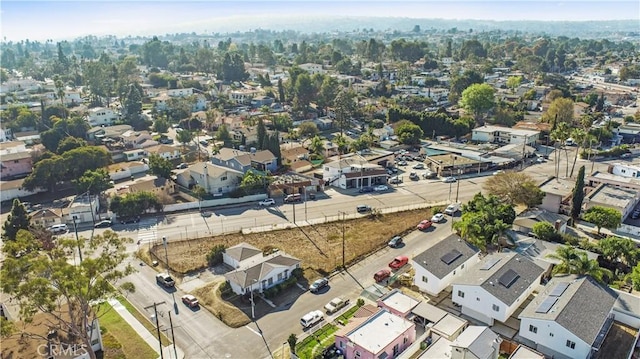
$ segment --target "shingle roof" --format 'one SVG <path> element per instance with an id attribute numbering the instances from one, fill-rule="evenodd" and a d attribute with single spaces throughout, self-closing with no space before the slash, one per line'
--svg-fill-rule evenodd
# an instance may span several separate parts
<path id="1" fill-rule="evenodd" d="M 591 277 L 587 276 L 568 275 L 568 276 L 555 277 L 547 284 L 545 288 L 523 311 L 519 317 L 554 321 L 588 344 L 593 344 L 618 297 L 617 293 L 611 289 L 601 285 Z M 538 308 L 554 289 L 558 283 L 570 283 L 547 312 L 543 313 L 536 312 Z"/>
<path id="2" fill-rule="evenodd" d="M 455 234 L 451 234 L 446 238 L 436 244 L 413 258 L 414 263 L 424 268 L 438 278 L 441 279 L 465 262 L 474 255 L 480 251 L 465 241 Z M 441 258 L 445 255 L 452 252 L 454 250 L 458 251 L 462 255 L 457 258 L 448 264 L 444 262 Z"/>
<path id="3" fill-rule="evenodd" d="M 251 245 L 243 242 L 231 247 L 227 248 L 225 251 L 226 255 L 238 261 L 242 261 L 255 255 L 262 253 L 262 251 Z"/>
<path id="4" fill-rule="evenodd" d="M 534 262 L 517 253 L 494 253 L 486 256 L 470 271 L 462 278 L 457 278 L 454 284 L 478 285 L 502 302 L 508 305 L 513 304 L 517 298 L 531 286 L 538 283 L 534 283 L 545 270 L 534 263 Z M 512 283 L 507 286 L 503 285 L 499 279 L 509 271 L 513 271 L 517 275 Z M 487 263 L 500 259 L 490 268 L 486 269 L 482 269 Z"/>
<path id="5" fill-rule="evenodd" d="M 268 257 L 264 257 L 264 261 L 243 269 L 238 269 L 225 274 L 225 278 L 238 284 L 242 287 L 245 288 L 252 284 L 254 280 L 258 282 L 266 278 L 266 276 L 276 268 L 281 267 L 290 267 L 300 262 L 300 260 L 283 253 L 276 253 L 275 255 Z"/>
<path id="6" fill-rule="evenodd" d="M 19 152 L 17 153 L 13 153 L 5 154 L 0 156 L 0 160 L 4 162 L 5 161 L 12 161 L 16 160 L 27 159 L 31 157 L 31 154 L 28 152 Z"/>
<path id="7" fill-rule="evenodd" d="M 489 327 L 481 326 L 469 326 L 454 340 L 451 346 L 466 348 L 477 358 L 490 358 L 493 352 L 492 343 L 499 338 L 499 335 L 493 332 Z"/>

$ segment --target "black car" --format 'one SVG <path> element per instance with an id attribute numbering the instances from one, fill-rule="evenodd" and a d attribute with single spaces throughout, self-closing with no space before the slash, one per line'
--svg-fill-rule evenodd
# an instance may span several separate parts
<path id="1" fill-rule="evenodd" d="M 140 219 L 140 217 L 138 216 L 136 217 L 126 217 L 121 219 L 120 222 L 122 224 L 138 223 Z"/>
<path id="2" fill-rule="evenodd" d="M 95 223 L 94 227 L 97 228 L 103 228 L 112 226 L 112 221 L 110 220 L 105 220 Z"/>
<path id="3" fill-rule="evenodd" d="M 360 193 L 367 193 L 372 192 L 374 191 L 373 187 L 369 186 L 363 186 L 365 187 L 361 187 L 359 190 Z"/>
<path id="4" fill-rule="evenodd" d="M 309 288 L 309 289 L 312 293 L 316 293 L 317 292 L 321 289 L 329 285 L 329 280 L 326 278 L 320 278 L 312 283 Z"/>
<path id="5" fill-rule="evenodd" d="M 388 243 L 389 247 L 396 248 L 402 245 L 403 244 L 403 240 L 402 237 L 398 236 L 394 236 Z"/>

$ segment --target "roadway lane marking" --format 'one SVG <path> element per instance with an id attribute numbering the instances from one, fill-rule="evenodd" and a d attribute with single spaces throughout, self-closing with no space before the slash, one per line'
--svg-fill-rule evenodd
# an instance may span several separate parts
<path id="1" fill-rule="evenodd" d="M 255 334 L 260 337 L 262 337 L 262 335 L 260 333 L 248 326 L 245 326 L 246 328 Z"/>

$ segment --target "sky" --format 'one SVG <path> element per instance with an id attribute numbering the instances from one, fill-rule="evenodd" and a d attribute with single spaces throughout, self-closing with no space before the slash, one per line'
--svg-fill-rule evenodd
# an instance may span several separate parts
<path id="1" fill-rule="evenodd" d="M 519 0 L 486 1 L 478 0 L 416 0 L 410 1 L 354 0 L 332 1 L 302 0 L 277 1 L 267 0 L 241 0 L 231 1 L 209 0 L 192 1 L 166 0 L 120 1 L 91 0 L 75 1 L 38 1 L 0 0 L 0 35 L 3 40 L 11 41 L 51 39 L 55 40 L 72 39 L 87 35 L 113 35 L 120 36 L 161 34 L 179 32 L 243 31 L 251 28 L 250 24 L 259 24 L 268 20 L 287 19 L 304 19 L 311 16 L 371 16 L 419 18 L 499 20 L 539 20 L 562 21 L 605 20 L 638 20 L 640 26 L 640 0 L 567 0 L 561 1 L 539 0 L 535 1 Z"/>

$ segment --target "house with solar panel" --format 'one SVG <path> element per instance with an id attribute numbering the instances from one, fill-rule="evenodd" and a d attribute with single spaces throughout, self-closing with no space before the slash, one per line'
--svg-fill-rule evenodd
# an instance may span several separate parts
<path id="1" fill-rule="evenodd" d="M 618 298 L 618 292 L 600 284 L 595 280 L 588 276 L 567 275 L 553 278 L 547 285 L 523 311 L 519 316 L 520 326 L 519 336 L 525 339 L 524 343 L 542 353 L 555 358 L 590 358 L 599 350 L 617 315 L 612 310 Z"/>
<path id="2" fill-rule="evenodd" d="M 452 301 L 461 307 L 461 313 L 492 326 L 495 320 L 505 323 L 515 311 L 540 285 L 542 276 L 545 270 L 529 259 L 518 253 L 493 253 L 487 255 L 464 275 L 455 278 L 452 285 Z"/>
<path id="3" fill-rule="evenodd" d="M 416 256 L 412 260 L 412 266 L 415 272 L 414 279 L 414 284 L 418 287 L 420 291 L 436 296 L 451 284 L 455 278 L 463 276 L 472 267 L 480 261 L 479 257 L 480 251 L 475 247 L 463 240 L 457 234 L 452 234 Z"/>

